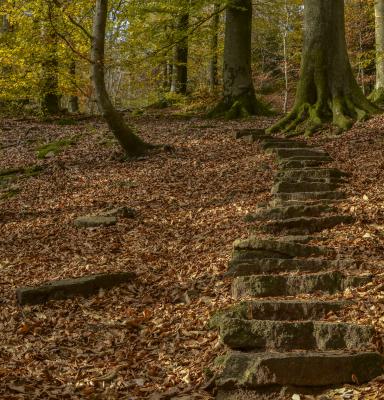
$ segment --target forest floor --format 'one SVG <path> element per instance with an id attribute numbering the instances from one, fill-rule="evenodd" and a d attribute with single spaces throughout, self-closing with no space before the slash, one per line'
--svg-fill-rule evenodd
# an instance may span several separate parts
<path id="1" fill-rule="evenodd" d="M 234 239 L 248 236 L 251 224 L 244 222 L 244 216 L 269 199 L 275 165 L 272 157 L 265 154 L 258 145 L 234 139 L 231 134 L 239 128 L 269 127 L 271 120 L 258 118 L 235 122 L 180 117 L 160 114 L 133 118 L 138 133 L 151 143 L 167 143 L 174 147 L 174 152 L 157 154 L 135 161 L 122 161 L 118 147 L 102 121 L 95 119 L 79 121 L 61 120 L 45 123 L 29 119 L 3 119 L 0 123 L 0 171 L 11 168 L 25 169 L 7 180 L 0 178 L 0 398 L 5 399 L 179 399 L 209 399 L 210 395 L 201 389 L 206 373 L 214 358 L 223 351 L 216 332 L 207 330 L 206 323 L 215 311 L 232 303 L 229 279 L 223 279 Z M 327 245 L 361 261 L 365 271 L 373 271 L 376 276 L 373 284 L 343 293 L 344 297 L 358 301 L 339 318 L 375 325 L 380 335 L 384 333 L 384 116 L 379 116 L 338 137 L 328 130 L 309 141 L 328 150 L 335 160 L 335 166 L 353 175 L 346 189 L 350 197 L 339 206 L 357 217 L 356 224 L 340 226 L 323 233 Z M 15 296 L 16 287 L 34 285 L 50 280 L 101 272 L 123 270 L 137 272 L 136 281 L 89 298 L 50 302 L 46 305 L 18 307 Z M 99 211 L 110 206 L 127 206 L 138 211 L 135 219 L 121 219 L 117 225 L 105 228 L 79 229 L 72 224 L 76 217 Z M 328 399 L 379 399 L 384 390 L 384 377 L 368 385 L 343 388 L 329 395 Z M 43 145 L 53 143 L 48 149 Z"/>

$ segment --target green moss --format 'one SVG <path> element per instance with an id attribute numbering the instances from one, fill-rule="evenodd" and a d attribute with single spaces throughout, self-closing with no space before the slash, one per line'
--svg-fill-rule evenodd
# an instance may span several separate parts
<path id="1" fill-rule="evenodd" d="M 44 158 L 50 153 L 54 153 L 55 155 L 59 153 L 68 147 L 75 144 L 77 140 L 76 138 L 72 138 L 70 139 L 63 139 L 51 142 L 41 146 L 36 149 L 37 153 L 37 157 L 40 159 Z"/>

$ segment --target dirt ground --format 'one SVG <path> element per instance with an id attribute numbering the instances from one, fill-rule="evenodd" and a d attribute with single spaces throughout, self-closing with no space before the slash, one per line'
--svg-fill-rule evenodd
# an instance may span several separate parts
<path id="1" fill-rule="evenodd" d="M 13 177 L 0 187 L 0 399 L 209 399 L 211 395 L 200 388 L 212 368 L 212 359 L 224 351 L 216 332 L 207 330 L 206 324 L 213 312 L 232 303 L 230 296 L 230 280 L 223 278 L 234 240 L 248 235 L 251 225 L 242 219 L 261 202 L 268 200 L 275 167 L 273 158 L 263 153 L 258 145 L 234 139 L 231 134 L 240 127 L 267 127 L 271 120 L 256 118 L 238 122 L 185 118 L 168 115 L 139 116 L 133 120 L 139 134 L 151 143 L 166 143 L 173 146 L 174 152 L 157 154 L 135 161 L 122 161 L 118 147 L 101 120 L 91 119 L 64 125 L 59 120 L 48 123 L 27 119 L 3 119 L 0 123 L 0 169 L 40 166 L 34 174 L 22 173 Z M 353 174 L 346 189 L 350 197 L 340 207 L 356 216 L 357 222 L 350 226 L 340 226 L 323 233 L 326 244 L 361 261 L 361 270 L 375 273 L 375 283 L 344 293 L 344 297 L 358 301 L 339 318 L 374 324 L 378 330 L 378 345 L 384 331 L 384 188 L 384 117 L 379 116 L 338 137 L 327 130 L 310 141 L 328 150 L 335 159 L 335 166 Z M 42 306 L 18 307 L 15 296 L 16 287 L 35 285 L 50 280 L 101 272 L 123 270 L 137 272 L 137 280 L 90 298 L 51 302 Z M 73 225 L 74 218 L 114 206 L 129 206 L 137 211 L 135 219 L 121 219 L 116 226 L 93 229 L 79 229 Z M 368 385 L 343 388 L 328 395 L 332 399 L 384 399 L 384 377 Z M 43 144 L 64 139 L 71 143 L 55 154 L 51 151 L 43 158 L 37 158 L 37 151 Z"/>

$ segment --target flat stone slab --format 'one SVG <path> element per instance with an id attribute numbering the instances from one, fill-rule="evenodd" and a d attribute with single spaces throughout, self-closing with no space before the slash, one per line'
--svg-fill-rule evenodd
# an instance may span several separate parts
<path id="1" fill-rule="evenodd" d="M 303 321 L 308 320 L 323 319 L 330 313 L 336 314 L 351 304 L 351 302 L 345 301 L 300 300 L 263 300 L 246 301 L 241 302 L 230 307 L 215 314 L 213 318 L 214 322 L 213 326 L 219 327 L 222 318 L 237 318 L 251 320 L 295 321 Z"/>
<path id="2" fill-rule="evenodd" d="M 54 281 L 35 287 L 23 287 L 16 290 L 17 301 L 22 305 L 29 304 L 37 304 L 44 303 L 50 300 L 57 300 L 70 298 L 76 296 L 86 297 L 98 293 L 99 289 L 104 289 L 111 288 L 120 284 L 130 282 L 135 278 L 135 274 L 131 272 L 119 272 L 115 273 L 105 273 L 85 276 L 78 278 L 60 280 Z"/>
<path id="3" fill-rule="evenodd" d="M 75 219 L 74 224 L 78 227 L 83 227 L 87 228 L 96 227 L 105 227 L 115 225 L 117 222 L 117 217 L 115 216 L 83 216 Z"/>
<path id="4" fill-rule="evenodd" d="M 314 274 L 298 275 L 280 275 L 242 276 L 235 278 L 232 287 L 232 296 L 237 299 L 247 296 L 258 297 L 293 296 L 300 294 L 309 294 L 319 292 L 323 292 L 332 294 L 343 291 L 349 287 L 356 287 L 363 286 L 372 281 L 372 277 L 367 275 L 359 276 L 347 276 L 339 271 L 334 271 L 330 272 L 323 272 Z"/>
<path id="5" fill-rule="evenodd" d="M 307 272 L 328 271 L 352 267 L 356 264 L 354 260 L 326 260 L 306 258 L 307 259 L 283 259 L 273 258 L 271 259 L 240 260 L 236 259 L 230 261 L 228 270 L 225 275 L 234 277 L 256 275 L 301 271 L 302 272 Z"/>
<path id="6" fill-rule="evenodd" d="M 373 340 L 375 332 L 372 326 L 341 323 L 336 323 L 313 321 L 285 321 L 251 320 L 235 318 L 223 318 L 220 325 L 220 338 L 223 343 L 232 349 L 241 350 L 267 351 L 312 350 L 324 351 L 333 350 L 368 350 Z"/>
<path id="7" fill-rule="evenodd" d="M 272 186 L 271 192 L 272 194 L 281 193 L 285 193 L 308 192 L 329 192 L 337 190 L 340 185 L 332 183 L 314 182 L 299 182 L 283 181 L 279 181 Z"/>
<path id="8" fill-rule="evenodd" d="M 298 205 L 276 207 L 260 208 L 253 214 L 248 215 L 246 219 L 249 222 L 255 221 L 276 220 L 288 219 L 300 217 L 317 217 L 323 213 L 328 213 L 336 211 L 336 208 L 329 205 L 322 204 L 310 205 L 302 204 Z"/>
<path id="9" fill-rule="evenodd" d="M 301 234 L 299 235 L 320 232 L 325 229 L 330 229 L 341 224 L 349 224 L 354 223 L 355 220 L 353 216 L 347 215 L 337 215 L 333 215 L 318 217 L 303 217 L 280 220 L 269 221 L 264 224 L 262 228 L 265 232 L 274 233 L 280 233 Z"/>
<path id="10" fill-rule="evenodd" d="M 243 389 L 256 390 L 261 387 L 274 385 L 308 387 L 317 387 L 348 384 L 353 384 L 355 379 L 361 384 L 383 374 L 384 358 L 379 353 L 371 352 L 352 353 L 348 352 L 304 352 L 282 353 L 248 353 L 232 352 L 227 355 L 219 358 L 216 362 L 223 370 L 216 380 L 216 386 L 225 389 Z"/>
<path id="11" fill-rule="evenodd" d="M 287 193 L 283 193 L 279 192 L 274 194 L 274 198 L 281 202 L 292 201 L 305 201 L 334 200 L 341 200 L 346 198 L 345 193 L 337 191 L 324 191 L 318 192 L 303 192 Z"/>
<path id="12" fill-rule="evenodd" d="M 278 240 L 270 240 L 260 239 L 255 236 L 248 237 L 250 238 L 236 240 L 233 244 L 234 258 L 237 255 L 244 258 L 269 258 L 268 256 L 272 256 L 271 258 L 284 258 L 303 257 L 327 255 L 333 255 L 335 254 L 334 250 L 316 246 L 311 246 L 303 244 L 291 242 L 286 242 Z"/>
<path id="13" fill-rule="evenodd" d="M 133 218 L 136 216 L 136 212 L 134 209 L 124 206 L 123 207 L 119 207 L 113 208 L 108 209 L 99 214 L 98 216 L 105 217 L 112 217 L 129 218 Z"/>

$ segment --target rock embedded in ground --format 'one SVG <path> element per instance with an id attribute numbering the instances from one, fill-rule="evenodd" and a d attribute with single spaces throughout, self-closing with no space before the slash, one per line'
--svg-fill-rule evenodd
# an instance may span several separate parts
<path id="1" fill-rule="evenodd" d="M 219 358 L 216 362 L 223 369 L 216 379 L 216 386 L 223 389 L 245 389 L 256 390 L 262 387 L 277 385 L 282 386 L 315 387 L 338 385 L 368 382 L 374 378 L 383 374 L 384 357 L 377 352 L 369 352 L 354 353 L 350 352 L 304 352 L 282 353 L 248 353 L 232 352 L 226 356 Z"/>
<path id="2" fill-rule="evenodd" d="M 344 290 L 349 287 L 355 287 L 362 286 L 371 282 L 372 277 L 368 275 L 364 276 L 347 276 L 339 271 L 332 271 L 301 275 L 280 275 L 242 276 L 235 278 L 232 287 L 232 296 L 237 299 L 245 296 L 258 297 L 266 297 L 293 296 L 301 294 L 309 294 L 319 292 L 333 294 Z"/>
<path id="3" fill-rule="evenodd" d="M 86 297 L 98 293 L 99 289 L 105 289 L 114 287 L 123 283 L 129 283 L 135 278 L 135 274 L 131 272 L 118 272 L 116 273 L 105 273 L 85 276 L 78 278 L 59 280 L 50 282 L 40 286 L 17 288 L 16 293 L 19 304 L 23 305 L 28 304 L 37 304 L 44 303 L 50 300 L 66 299 L 76 296 Z"/>
<path id="4" fill-rule="evenodd" d="M 374 330 L 371 326 L 351 324 L 335 322 L 303 321 L 281 321 L 259 320 L 251 320 L 236 318 L 225 318 L 221 321 L 220 328 L 220 338 L 223 343 L 232 349 L 262 351 L 270 350 L 277 351 L 302 350 L 316 350 L 320 351 L 337 350 L 369 350 L 369 347 L 372 343 L 374 335 Z"/>
<path id="5" fill-rule="evenodd" d="M 90 228 L 93 227 L 105 227 L 115 225 L 117 222 L 117 217 L 115 216 L 106 216 L 91 215 L 87 216 L 83 216 L 76 218 L 74 222 L 75 226 L 80 227 Z"/>

